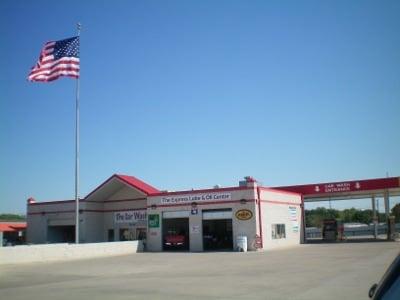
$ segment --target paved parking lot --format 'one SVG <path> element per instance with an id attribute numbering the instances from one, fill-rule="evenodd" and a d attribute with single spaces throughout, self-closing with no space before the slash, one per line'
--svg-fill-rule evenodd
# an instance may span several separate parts
<path id="1" fill-rule="evenodd" d="M 250 253 L 143 253 L 117 257 L 54 263 L 40 263 L 0 267 L 0 291 L 1 299 L 177 299 L 345 299 L 367 299 L 368 288 L 380 278 L 387 267 L 400 250 L 400 242 L 376 242 L 372 243 L 315 244 L 265 252 Z"/>

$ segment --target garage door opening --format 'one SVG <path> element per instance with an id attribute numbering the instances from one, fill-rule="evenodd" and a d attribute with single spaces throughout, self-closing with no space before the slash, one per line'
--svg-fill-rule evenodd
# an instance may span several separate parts
<path id="1" fill-rule="evenodd" d="M 211 210 L 209 211 L 203 211 L 203 243 L 204 251 L 233 251 L 233 243 L 232 220 L 232 210 Z"/>
<path id="2" fill-rule="evenodd" d="M 48 226 L 47 241 L 50 243 L 74 243 L 75 241 L 75 226 L 73 225 L 65 225 L 61 226 Z"/>
<path id="3" fill-rule="evenodd" d="M 172 251 L 188 251 L 190 247 L 189 246 L 189 223 L 188 212 L 165 212 L 163 215 L 163 221 L 162 225 L 163 231 L 163 235 L 162 239 L 163 243 L 163 250 Z"/>

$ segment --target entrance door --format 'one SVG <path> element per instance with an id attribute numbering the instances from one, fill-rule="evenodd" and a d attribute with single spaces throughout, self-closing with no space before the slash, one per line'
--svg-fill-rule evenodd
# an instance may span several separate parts
<path id="1" fill-rule="evenodd" d="M 232 210 L 231 209 L 227 210 L 207 210 L 203 211 L 203 243 L 204 251 L 222 251 L 224 250 L 229 251 L 233 250 L 233 242 L 232 219 Z"/>
<path id="2" fill-rule="evenodd" d="M 64 226 L 48 226 L 47 237 L 47 242 L 52 243 L 71 243 L 75 242 L 75 227 L 74 225 L 70 225 L 66 226 L 62 225 Z"/>
<path id="3" fill-rule="evenodd" d="M 189 211 L 180 211 L 178 212 L 164 212 L 163 215 L 162 228 L 163 232 L 162 236 L 163 248 L 164 250 L 173 251 L 189 251 Z"/>
<path id="4" fill-rule="evenodd" d="M 114 241 L 114 229 L 109 229 L 108 232 L 108 241 L 110 242 Z"/>

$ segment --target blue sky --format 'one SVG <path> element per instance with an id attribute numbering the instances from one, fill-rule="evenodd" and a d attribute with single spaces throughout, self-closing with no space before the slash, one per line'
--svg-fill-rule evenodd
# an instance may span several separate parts
<path id="1" fill-rule="evenodd" d="M 400 33 L 400 1 L 204 1 L 18 1 L 2 0 L 0 4 L 0 68 L 0 131 L 1 135 L 0 160 L 0 212 L 25 212 L 26 199 L 32 195 L 39 201 L 74 198 L 74 112 L 75 80 L 66 77 L 49 84 L 27 82 L 26 77 L 31 66 L 35 63 L 44 42 L 75 36 L 77 20 L 82 23 L 81 48 L 81 196 L 86 195 L 114 172 L 134 175 L 161 189 L 175 190 L 208 187 L 218 184 L 225 186 L 236 185 L 243 176 L 251 175 L 268 186 L 361 179 L 400 175 Z"/>

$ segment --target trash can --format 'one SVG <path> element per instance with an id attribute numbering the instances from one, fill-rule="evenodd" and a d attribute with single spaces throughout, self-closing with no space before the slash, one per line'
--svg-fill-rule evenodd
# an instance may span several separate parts
<path id="1" fill-rule="evenodd" d="M 236 237 L 236 247 L 237 251 L 242 252 L 247 252 L 247 236 L 241 235 Z"/>

